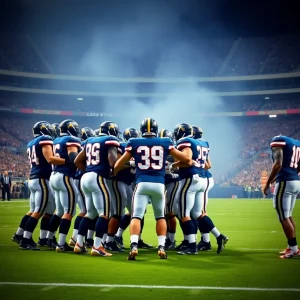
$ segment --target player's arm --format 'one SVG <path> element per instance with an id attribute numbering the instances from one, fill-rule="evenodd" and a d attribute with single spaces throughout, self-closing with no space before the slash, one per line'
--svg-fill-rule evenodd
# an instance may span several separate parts
<path id="1" fill-rule="evenodd" d="M 187 147 L 180 151 L 174 148 L 170 150 L 170 154 L 174 159 L 176 161 L 173 165 L 173 167 L 178 167 L 180 168 L 185 167 L 189 167 L 193 165 L 192 158 L 192 152 L 191 148 Z"/>
<path id="2" fill-rule="evenodd" d="M 118 154 L 117 147 L 113 146 L 109 146 L 108 149 L 108 158 L 109 164 L 111 168 L 114 168 L 114 166 L 116 162 L 118 159 Z"/>
<path id="3" fill-rule="evenodd" d="M 86 153 L 84 148 L 76 157 L 74 161 L 75 166 L 80 170 L 83 171 L 85 171 L 86 167 Z"/>
<path id="4" fill-rule="evenodd" d="M 118 159 L 114 166 L 114 174 L 116 175 L 126 164 L 127 163 L 129 162 L 132 157 L 132 154 L 128 151 L 127 151 L 121 156 L 122 157 Z"/>
<path id="5" fill-rule="evenodd" d="M 263 190 L 263 191 L 266 196 L 271 183 L 275 181 L 274 180 L 276 176 L 280 170 L 282 166 L 283 160 L 283 151 L 282 147 L 272 147 L 272 150 L 274 162 L 272 168 L 271 172 L 269 176 L 266 184 Z"/>
<path id="6" fill-rule="evenodd" d="M 70 162 L 71 163 L 73 164 L 78 154 L 78 148 L 80 147 L 74 146 L 69 146 L 68 148 L 67 146 L 68 158 Z"/>
<path id="7" fill-rule="evenodd" d="M 65 163 L 65 159 L 55 156 L 54 157 L 53 151 L 53 147 L 50 145 L 43 145 L 42 147 L 42 151 L 43 155 L 49 164 L 60 165 L 66 164 Z"/>
<path id="8" fill-rule="evenodd" d="M 211 162 L 209 156 L 205 162 L 205 170 L 207 170 L 211 168 L 212 167 Z"/>

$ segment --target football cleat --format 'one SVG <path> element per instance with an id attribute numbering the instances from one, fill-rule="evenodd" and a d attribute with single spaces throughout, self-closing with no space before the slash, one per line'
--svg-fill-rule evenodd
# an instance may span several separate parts
<path id="1" fill-rule="evenodd" d="M 78 254 L 87 254 L 88 252 L 84 246 L 85 245 L 81 246 L 77 243 L 76 243 L 74 248 L 74 252 Z"/>
<path id="2" fill-rule="evenodd" d="M 93 239 L 87 239 L 86 242 L 85 247 L 88 248 L 92 248 L 94 243 Z"/>
<path id="3" fill-rule="evenodd" d="M 39 238 L 38 242 L 38 246 L 41 247 L 47 247 L 48 246 L 47 242 L 47 238 L 41 239 Z"/>
<path id="4" fill-rule="evenodd" d="M 95 248 L 93 245 L 91 252 L 91 256 L 106 256 L 104 257 L 112 256 L 112 254 L 105 251 L 104 247 L 100 246 L 99 248 Z"/>
<path id="5" fill-rule="evenodd" d="M 180 255 L 197 255 L 198 253 L 197 249 L 185 248 L 187 249 L 181 250 L 183 251 L 178 251 L 177 254 Z"/>
<path id="6" fill-rule="evenodd" d="M 158 254 L 160 258 L 161 259 L 167 259 L 167 252 L 166 254 L 164 246 L 160 245 L 159 247 L 158 245 Z"/>
<path id="7" fill-rule="evenodd" d="M 74 250 L 74 248 L 69 246 L 66 242 L 65 244 L 61 246 L 59 245 L 56 246 L 56 252 L 73 252 Z"/>
<path id="8" fill-rule="evenodd" d="M 165 249 L 170 250 L 171 250 L 175 249 L 176 245 L 176 241 L 172 242 L 170 239 L 166 239 L 165 245 Z"/>
<path id="9" fill-rule="evenodd" d="M 49 249 L 56 249 L 57 245 L 57 242 L 55 237 L 52 238 L 54 239 L 47 239 L 47 245 Z"/>
<path id="10" fill-rule="evenodd" d="M 223 235 L 223 234 L 219 234 L 221 235 L 217 238 L 217 246 L 218 244 L 217 254 L 220 254 L 225 248 L 226 243 L 228 242 L 229 238 Z"/>
<path id="11" fill-rule="evenodd" d="M 37 244 L 31 242 L 31 239 L 23 238 L 21 243 L 20 244 L 19 248 L 22 250 L 40 250 L 37 246 Z"/>
<path id="12" fill-rule="evenodd" d="M 124 249 L 125 249 L 125 247 L 123 243 L 123 239 L 122 235 L 121 237 L 117 237 L 115 234 L 114 239 L 115 243 L 117 244 L 119 248 Z"/>
<path id="13" fill-rule="evenodd" d="M 33 246 L 37 247 L 37 243 L 34 242 L 32 238 L 32 236 L 29 240 L 29 244 L 32 246 Z"/>
<path id="14" fill-rule="evenodd" d="M 291 249 L 290 248 L 286 248 L 286 249 L 278 253 L 281 255 L 284 255 L 290 253 Z"/>
<path id="15" fill-rule="evenodd" d="M 291 250 L 287 253 L 283 255 L 280 256 L 281 259 L 288 259 L 296 257 L 300 258 L 300 249 L 296 250 L 298 251 L 293 251 Z"/>
<path id="16" fill-rule="evenodd" d="M 147 244 L 142 240 L 140 239 L 138 242 L 138 248 L 147 249 L 151 249 L 154 247 L 151 245 Z"/>
<path id="17" fill-rule="evenodd" d="M 209 242 L 205 242 L 201 240 L 197 245 L 198 252 L 199 251 L 212 251 L 211 243 Z"/>
<path id="18" fill-rule="evenodd" d="M 69 240 L 68 245 L 74 247 L 76 243 L 76 241 L 73 237 Z"/>
<path id="19" fill-rule="evenodd" d="M 178 246 L 173 249 L 177 251 L 182 251 L 186 249 L 187 249 L 189 244 L 187 240 L 183 240 Z"/>
<path id="20" fill-rule="evenodd" d="M 138 244 L 136 243 L 132 243 L 130 247 L 130 252 L 128 258 L 128 260 L 136 260 L 136 256 L 138 255 Z"/>
<path id="21" fill-rule="evenodd" d="M 20 244 L 21 243 L 22 235 L 20 235 L 14 234 L 14 235 L 11 239 L 12 241 L 18 244 Z"/>
<path id="22" fill-rule="evenodd" d="M 113 242 L 105 242 L 104 247 L 106 250 L 114 252 L 124 252 L 124 250 L 119 248 L 115 241 Z"/>

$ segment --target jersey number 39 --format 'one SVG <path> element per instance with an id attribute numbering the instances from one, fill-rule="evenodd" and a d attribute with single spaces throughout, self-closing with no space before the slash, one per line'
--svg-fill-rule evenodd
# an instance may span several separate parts
<path id="1" fill-rule="evenodd" d="M 157 170 L 161 170 L 163 167 L 163 162 L 164 150 L 162 146 L 154 146 L 150 147 L 146 146 L 140 146 L 136 149 L 138 154 L 142 154 L 141 157 L 141 162 L 138 163 L 138 168 L 142 170 L 152 169 Z"/>

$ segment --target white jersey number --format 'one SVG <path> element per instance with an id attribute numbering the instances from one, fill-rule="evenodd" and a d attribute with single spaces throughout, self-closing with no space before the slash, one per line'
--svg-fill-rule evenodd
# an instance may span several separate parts
<path id="1" fill-rule="evenodd" d="M 294 146 L 293 149 L 293 153 L 292 158 L 290 163 L 290 167 L 292 168 L 296 168 L 296 169 L 298 168 L 298 164 L 300 159 L 300 147 L 298 147 Z"/>
<path id="2" fill-rule="evenodd" d="M 86 145 L 86 164 L 87 166 L 92 165 L 94 166 L 99 164 L 100 162 L 100 143 L 97 143 L 91 144 L 90 143 Z"/>
<path id="3" fill-rule="evenodd" d="M 197 148 L 199 155 L 198 153 L 198 158 L 196 160 L 199 165 L 196 166 L 203 168 L 205 167 L 205 163 L 207 159 L 208 153 L 208 148 L 204 147 L 202 147 L 198 145 Z"/>
<path id="4" fill-rule="evenodd" d="M 150 148 L 147 146 L 139 146 L 137 149 L 137 153 L 142 154 L 141 158 L 142 162 L 143 163 L 138 163 L 138 167 L 142 170 L 147 170 L 151 168 L 155 170 L 161 170 L 163 167 L 163 160 L 164 150 L 162 146 L 154 146 Z M 154 161 L 156 162 L 151 162 L 151 158 Z"/>
<path id="5" fill-rule="evenodd" d="M 38 165 L 39 165 L 39 160 L 36 154 L 35 144 L 34 146 L 33 144 L 32 149 L 29 147 L 27 148 L 27 152 L 29 160 L 31 166 L 31 168 L 33 164 Z"/>

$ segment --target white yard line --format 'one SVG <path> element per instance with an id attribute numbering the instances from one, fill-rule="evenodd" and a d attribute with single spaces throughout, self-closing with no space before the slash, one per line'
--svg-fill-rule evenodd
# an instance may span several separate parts
<path id="1" fill-rule="evenodd" d="M 114 284 L 82 284 L 60 283 L 44 283 L 22 282 L 0 282 L 0 285 L 24 286 L 34 286 L 57 287 L 79 287 L 102 288 L 128 288 L 151 289 L 170 289 L 193 290 L 217 290 L 240 291 L 250 291 L 283 292 L 300 292 L 300 288 L 272 288 L 250 287 L 232 287 L 210 286 L 180 286 L 148 285 L 136 285 Z"/>

